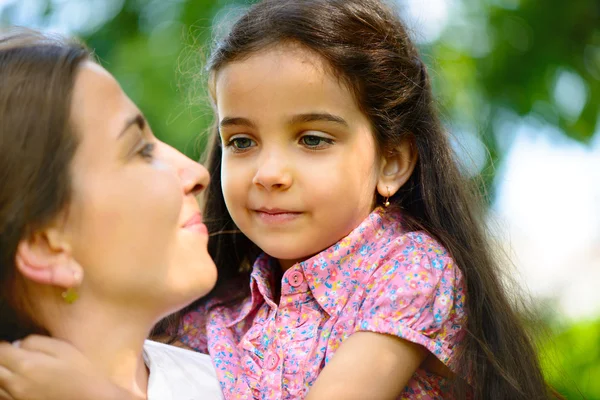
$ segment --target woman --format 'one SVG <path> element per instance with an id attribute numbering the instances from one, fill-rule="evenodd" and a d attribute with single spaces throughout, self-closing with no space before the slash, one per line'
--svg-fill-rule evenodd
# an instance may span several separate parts
<path id="1" fill-rule="evenodd" d="M 216 268 L 207 251 L 208 236 L 195 196 L 207 186 L 209 178 L 204 168 L 155 138 L 142 114 L 121 89 L 113 77 L 91 59 L 89 52 L 80 45 L 50 38 L 31 31 L 11 30 L 0 35 L 0 252 L 0 341 L 14 341 L 32 334 L 49 335 L 74 345 L 85 357 L 73 355 L 73 363 L 82 363 L 82 370 L 99 372 L 93 376 L 106 376 L 124 390 L 110 394 L 111 398 L 127 398 L 129 394 L 150 399 L 211 399 L 222 398 L 209 357 L 181 349 L 145 341 L 154 324 L 160 319 L 210 291 L 216 280 Z M 8 390 L 0 395 L 8 398 L 22 394 L 11 378 L 11 368 L 0 368 L 0 380 Z M 24 349 L 45 351 L 44 338 L 34 336 L 20 343 Z M 26 367 L 23 361 L 16 360 L 11 365 Z"/>

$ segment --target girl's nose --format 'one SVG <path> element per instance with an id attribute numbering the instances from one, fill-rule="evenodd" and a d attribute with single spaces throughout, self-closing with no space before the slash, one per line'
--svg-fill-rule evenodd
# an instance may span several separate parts
<path id="1" fill-rule="evenodd" d="M 278 190 L 287 190 L 291 185 L 293 180 L 288 164 L 282 155 L 271 154 L 267 154 L 259 160 L 259 164 L 252 183 L 269 191 Z"/>

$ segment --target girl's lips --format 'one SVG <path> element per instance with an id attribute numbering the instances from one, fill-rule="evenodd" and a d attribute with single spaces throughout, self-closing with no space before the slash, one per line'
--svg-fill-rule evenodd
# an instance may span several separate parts
<path id="1" fill-rule="evenodd" d="M 275 224 L 289 222 L 294 220 L 298 218 L 301 214 L 300 212 L 294 212 L 285 210 L 275 209 L 260 209 L 254 211 L 258 218 L 263 222 L 269 224 Z"/>

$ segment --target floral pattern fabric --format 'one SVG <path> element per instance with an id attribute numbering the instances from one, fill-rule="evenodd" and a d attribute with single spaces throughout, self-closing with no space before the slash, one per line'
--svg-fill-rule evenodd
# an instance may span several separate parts
<path id="1" fill-rule="evenodd" d="M 455 348 L 463 337 L 466 318 L 464 307 L 465 289 L 462 274 L 446 250 L 425 232 L 407 232 L 403 230 L 400 215 L 378 208 L 359 226 L 346 237 L 334 245 L 309 259 L 295 265 L 283 274 L 279 304 L 274 298 L 274 273 L 277 263 L 264 254 L 257 259 L 253 267 L 250 283 L 251 295 L 238 307 L 207 304 L 187 314 L 180 329 L 183 342 L 198 351 L 210 353 L 226 399 L 302 399 L 344 340 L 357 331 L 369 331 L 393 335 L 423 346 L 445 365 L 454 370 Z M 400 399 L 446 399 L 447 380 L 440 376 L 418 368 L 406 387 Z"/>

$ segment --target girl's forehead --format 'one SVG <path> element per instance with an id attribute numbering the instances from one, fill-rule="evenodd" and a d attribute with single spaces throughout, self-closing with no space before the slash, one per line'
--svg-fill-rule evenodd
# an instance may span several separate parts
<path id="1" fill-rule="evenodd" d="M 347 112 L 356 112 L 359 108 L 352 90 L 340 79 L 334 75 L 326 60 L 315 52 L 296 44 L 283 44 L 258 51 L 249 57 L 226 64 L 212 78 L 211 93 L 219 111 L 226 109 L 245 107 L 250 103 L 258 107 L 280 107 L 284 105 L 297 106 L 335 108 L 345 108 Z"/>
<path id="2" fill-rule="evenodd" d="M 263 70 L 265 74 L 287 68 L 294 68 L 303 72 L 310 80 L 310 76 L 325 79 L 337 79 L 332 68 L 326 59 L 316 52 L 305 46 L 295 42 L 284 42 L 267 46 L 250 54 L 245 57 L 228 62 L 213 74 L 213 81 L 217 81 L 233 69 L 239 74 L 240 71 L 251 71 L 255 73 L 256 69 Z"/>

